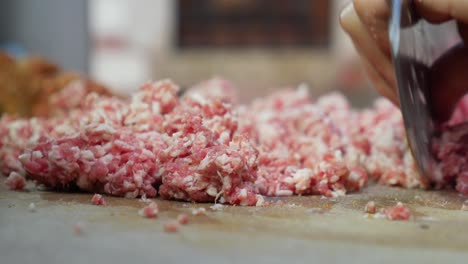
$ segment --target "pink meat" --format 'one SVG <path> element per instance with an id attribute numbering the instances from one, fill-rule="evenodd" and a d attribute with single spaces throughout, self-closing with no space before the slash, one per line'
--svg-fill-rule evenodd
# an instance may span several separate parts
<path id="1" fill-rule="evenodd" d="M 241 113 L 240 133 L 245 133 L 254 138 L 260 153 L 256 184 L 261 194 L 272 196 L 289 196 L 295 194 L 321 194 L 327 196 L 335 196 L 344 195 L 347 190 L 352 191 L 360 190 L 367 183 L 367 173 L 360 163 L 347 163 L 345 159 L 346 151 L 344 147 L 346 143 L 345 134 L 347 130 L 345 125 L 341 126 L 339 122 L 344 120 L 346 115 L 350 115 L 350 108 L 342 97 L 333 95 L 321 99 L 314 105 L 306 90 L 302 88 L 297 90 L 287 90 L 276 93 L 267 98 L 255 101 L 251 108 L 240 109 Z"/>
<path id="2" fill-rule="evenodd" d="M 144 217 L 147 218 L 155 218 L 158 216 L 159 210 L 157 203 L 153 202 L 151 202 L 151 203 L 138 211 L 139 215 Z"/>
<path id="3" fill-rule="evenodd" d="M 81 80 L 77 80 L 72 82 L 65 87 L 57 93 L 52 94 L 48 100 L 51 108 L 55 115 L 63 114 L 79 107 L 82 101 L 87 97 L 85 84 Z"/>
<path id="4" fill-rule="evenodd" d="M 214 78 L 209 80 L 201 82 L 193 87 L 187 91 L 187 96 L 199 96 L 210 99 L 218 99 L 223 102 L 230 103 L 237 103 L 238 99 L 237 91 L 234 85 L 228 81 L 221 78 Z"/>
<path id="5" fill-rule="evenodd" d="M 394 221 L 403 220 L 405 221 L 410 219 L 411 215 L 411 210 L 406 206 L 401 203 L 398 203 L 397 205 L 387 208 L 384 209 L 383 212 L 387 219 Z"/>
<path id="6" fill-rule="evenodd" d="M 467 122 L 454 126 L 444 127 L 439 137 L 434 138 L 433 143 L 433 152 L 435 157 L 439 163 L 433 181 L 439 185 L 456 182 L 456 189 L 461 193 L 468 194 L 468 122 Z"/>
<path id="7" fill-rule="evenodd" d="M 5 181 L 5 185 L 9 187 L 12 190 L 17 190 L 15 191 L 22 190 L 23 190 L 26 185 L 26 183 L 25 178 L 21 175 L 15 172 L 11 172 L 9 176 Z"/>
<path id="8" fill-rule="evenodd" d="M 377 212 L 377 208 L 374 201 L 369 201 L 365 206 L 364 211 L 369 214 L 375 214 Z"/>
<path id="9" fill-rule="evenodd" d="M 450 120 L 445 124 L 441 125 L 437 135 L 433 138 L 432 145 L 433 154 L 438 163 L 434 169 L 433 179 L 430 179 L 439 187 L 449 184 L 455 183 L 455 187 L 457 191 L 468 196 L 468 93 L 458 103 Z"/>
<path id="10" fill-rule="evenodd" d="M 181 225 L 187 225 L 189 223 L 189 219 L 188 215 L 184 214 L 179 214 L 177 217 L 177 222 Z"/>
<path id="11" fill-rule="evenodd" d="M 227 139 L 222 137 L 227 130 L 217 132 L 216 128 L 212 130 L 202 124 L 212 125 L 212 122 L 205 122 L 205 118 L 199 116 L 167 128 L 172 132 L 171 141 L 166 151 L 168 155 L 163 176 L 163 183 L 160 187 L 160 195 L 164 198 L 171 198 L 196 201 L 214 201 L 219 198 L 221 202 L 228 202 L 234 204 L 254 205 L 257 201 L 256 194 L 253 185 L 256 176 L 255 172 L 257 157 L 257 151 L 247 139 L 239 135 L 230 140 L 231 131 L 227 133 Z M 181 112 L 182 120 L 187 113 Z M 180 113 L 176 109 L 174 113 Z M 225 123 L 221 119 L 219 123 Z"/>
<path id="12" fill-rule="evenodd" d="M 164 119 L 163 115 L 171 112 L 178 103 L 178 99 L 177 94 L 179 90 L 179 87 L 170 81 L 166 80 L 156 82 L 150 82 L 143 85 L 137 93 L 133 95 L 131 101 L 128 106 L 128 112 L 126 112 L 122 123 L 127 127 L 130 127 L 137 132 L 156 131 L 161 131 L 163 125 Z"/>
<path id="13" fill-rule="evenodd" d="M 88 96 L 83 104 L 82 116 L 78 123 L 73 117 L 67 124 L 72 130 L 78 128 L 76 133 L 67 133 L 37 144 L 20 156 L 20 160 L 31 178 L 50 187 L 60 189 L 69 189 L 75 187 L 91 192 L 102 192 L 114 195 L 133 197 L 143 195 L 154 197 L 159 187 L 162 197 L 170 199 L 180 199 L 196 201 L 220 201 L 235 204 L 253 205 L 257 203 L 258 196 L 254 186 L 257 151 L 244 136 L 233 136 L 237 126 L 237 121 L 233 115 L 229 103 L 223 102 L 215 97 L 202 99 L 191 96 L 184 97 L 184 103 L 180 105 L 176 95 L 177 87 L 169 81 L 145 84 L 133 98 L 128 107 L 121 101 L 112 101 L 92 95 Z M 151 132 L 146 132 L 162 130 L 167 133 Z M 144 105 L 141 109 L 135 108 Z"/>
<path id="14" fill-rule="evenodd" d="M 94 194 L 91 200 L 91 203 L 94 205 L 103 206 L 107 205 L 105 198 L 101 195 L 99 194 Z"/>
<path id="15" fill-rule="evenodd" d="M 119 130 L 104 124 L 88 127 L 81 133 L 76 136 L 66 137 L 40 144 L 22 154 L 19 158 L 31 178 L 49 187 L 61 189 L 69 189 L 75 186 L 89 192 L 102 192 L 113 195 L 132 197 L 136 197 L 144 194 L 148 197 L 155 197 L 157 192 L 155 187 L 161 180 L 160 170 L 161 166 L 158 161 L 158 152 L 164 144 L 162 136 L 156 132 L 151 132 L 147 134 L 134 134 L 130 131 L 123 129 Z"/>
<path id="16" fill-rule="evenodd" d="M 164 224 L 164 231 L 167 233 L 175 233 L 179 231 L 180 225 L 178 222 L 178 221 L 173 220 Z"/>
<path id="17" fill-rule="evenodd" d="M 313 101 L 305 88 L 281 90 L 247 105 L 238 105 L 234 86 L 221 79 L 214 79 L 199 84 L 187 91 L 183 98 L 178 98 L 179 87 L 168 80 L 146 83 L 128 100 L 83 94 L 78 82 L 67 87 L 60 96 L 50 99 L 57 105 L 58 111 L 51 119 L 16 119 L 6 116 L 0 120 L 0 172 L 7 175 L 14 172 L 56 189 L 69 189 L 77 187 L 84 191 L 131 197 L 143 196 L 154 197 L 159 193 L 162 198 L 201 202 L 218 202 L 243 205 L 262 204 L 263 196 L 282 196 L 316 194 L 331 197 L 362 189 L 367 183 L 369 176 L 382 184 L 403 186 L 409 188 L 428 186 L 428 180 L 420 175 L 408 147 L 400 110 L 386 100 L 379 99 L 371 109 L 355 111 L 341 94 L 330 94 Z M 448 125 L 438 138 L 434 140 L 434 153 L 440 162 L 438 178 L 431 180 L 439 185 L 456 184 L 457 191 L 468 193 L 468 177 L 466 171 L 466 149 L 467 132 L 466 125 Z M 455 116 L 459 122 L 463 110 L 458 110 Z M 66 100 L 73 95 L 81 100 Z"/>
<path id="18" fill-rule="evenodd" d="M 65 88 L 51 99 L 56 111 L 56 116 L 49 119 L 36 118 L 26 119 L 16 119 L 4 114 L 0 120 L 0 174 L 9 175 L 10 172 L 14 171 L 24 176 L 25 172 L 18 158 L 21 153 L 39 143 L 43 143 L 50 140 L 72 135 L 81 131 L 87 125 L 99 123 L 107 123 L 116 126 L 121 126 L 123 114 L 126 110 L 126 105 L 120 100 L 116 98 L 101 97 L 96 94 L 83 95 L 85 89 L 82 83 L 78 82 L 74 82 Z"/>
<path id="19" fill-rule="evenodd" d="M 47 120 L 34 118 L 30 119 L 15 119 L 5 115 L 0 120 L 0 173 L 7 177 L 12 172 L 14 172 L 24 176 L 25 174 L 24 169 L 18 159 L 18 156 L 26 149 L 34 145 L 51 131 L 51 128 Z"/>
<path id="20" fill-rule="evenodd" d="M 428 183 L 427 179 L 418 172 L 417 166 L 409 150 L 401 114 L 400 110 L 387 100 L 383 99 L 377 100 L 373 109 L 363 111 L 360 115 L 359 119 L 360 133 L 369 140 L 370 146 L 368 153 L 362 157 L 364 165 L 372 178 L 377 179 L 380 184 L 395 186 L 402 186 L 406 188 L 427 187 Z"/>

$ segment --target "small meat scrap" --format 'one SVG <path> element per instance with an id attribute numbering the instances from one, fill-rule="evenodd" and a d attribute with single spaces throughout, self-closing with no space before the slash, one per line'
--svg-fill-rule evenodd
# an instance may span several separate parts
<path id="1" fill-rule="evenodd" d="M 462 205 L 461 210 L 466 211 L 468 211 L 468 200 L 465 200 L 463 204 Z"/>
<path id="2" fill-rule="evenodd" d="M 376 212 L 376 206 L 374 201 L 369 201 L 365 206 L 365 212 L 369 214 L 375 214 Z"/>
<path id="3" fill-rule="evenodd" d="M 391 207 L 384 209 L 383 213 L 384 213 L 387 219 L 392 221 L 397 220 L 409 220 L 411 216 L 411 212 L 409 208 L 401 203 L 402 202 L 398 202 L 396 206 Z"/>
<path id="4" fill-rule="evenodd" d="M 8 178 L 6 179 L 5 184 L 6 185 L 12 190 L 17 190 L 15 191 L 23 190 L 26 184 L 25 178 L 18 173 L 16 172 L 11 172 Z"/>
<path id="5" fill-rule="evenodd" d="M 167 233 L 175 233 L 179 231 L 179 223 L 176 221 L 171 221 L 167 223 L 164 226 L 164 231 Z"/>
<path id="6" fill-rule="evenodd" d="M 206 213 L 206 209 L 201 207 L 199 208 L 193 209 L 192 211 L 192 215 L 205 215 Z"/>
<path id="7" fill-rule="evenodd" d="M 139 201 L 145 203 L 151 203 L 152 201 L 152 200 L 147 198 L 146 195 L 147 194 L 143 194 L 140 199 Z"/>
<path id="8" fill-rule="evenodd" d="M 74 235 L 79 236 L 83 235 L 84 231 L 84 224 L 82 222 L 78 222 L 73 225 L 73 231 Z"/>
<path id="9" fill-rule="evenodd" d="M 102 195 L 98 194 L 94 194 L 91 200 L 91 203 L 94 205 L 103 206 L 107 205 L 106 202 L 106 201 Z"/>
<path id="10" fill-rule="evenodd" d="M 225 207 L 224 205 L 220 204 L 216 204 L 212 206 L 210 206 L 211 211 L 212 210 L 215 211 L 222 211 Z"/>
<path id="11" fill-rule="evenodd" d="M 150 204 L 139 210 L 138 214 L 146 218 L 156 218 L 159 212 L 159 209 L 157 203 L 153 202 L 150 203 Z"/>
<path id="12" fill-rule="evenodd" d="M 179 216 L 178 214 L 177 221 L 178 223 L 182 225 L 185 225 L 189 223 L 189 219 L 188 215 L 184 214 L 180 214 Z"/>
<path id="13" fill-rule="evenodd" d="M 266 203 L 263 196 L 261 195 L 257 195 L 257 200 L 256 207 L 261 207 L 265 205 L 266 205 Z"/>
<path id="14" fill-rule="evenodd" d="M 34 203 L 30 203 L 28 207 L 28 210 L 31 212 L 36 212 L 36 207 Z"/>

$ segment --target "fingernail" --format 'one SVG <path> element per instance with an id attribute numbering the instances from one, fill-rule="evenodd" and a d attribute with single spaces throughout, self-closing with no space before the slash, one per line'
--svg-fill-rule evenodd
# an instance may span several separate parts
<path id="1" fill-rule="evenodd" d="M 354 12 L 355 14 L 353 3 L 351 2 L 343 8 L 341 12 L 340 11 L 339 19 L 341 26 L 346 32 L 349 32 L 351 26 L 350 26 L 352 19 Z"/>
<path id="2" fill-rule="evenodd" d="M 350 16 L 351 16 L 351 15 L 354 11 L 354 7 L 352 2 L 348 4 L 341 10 L 340 15 L 340 20 L 343 20 Z"/>

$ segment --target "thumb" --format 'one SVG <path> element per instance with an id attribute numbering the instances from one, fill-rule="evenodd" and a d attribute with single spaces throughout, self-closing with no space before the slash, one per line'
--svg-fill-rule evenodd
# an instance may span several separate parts
<path id="1" fill-rule="evenodd" d="M 444 122 L 449 120 L 458 102 L 468 91 L 468 48 L 462 44 L 453 48 L 436 61 L 431 69 L 431 80 L 430 85 L 432 109 L 436 119 L 441 122 Z"/>

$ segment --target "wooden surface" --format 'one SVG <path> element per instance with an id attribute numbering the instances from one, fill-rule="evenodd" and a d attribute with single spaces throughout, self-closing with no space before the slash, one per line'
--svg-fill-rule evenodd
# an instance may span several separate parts
<path id="1" fill-rule="evenodd" d="M 157 200 L 161 212 L 157 219 L 144 219 L 136 213 L 145 204 L 137 199 L 106 197 L 109 206 L 99 207 L 90 204 L 91 194 L 68 194 L 40 191 L 33 188 L 27 192 L 12 192 L 1 186 L 0 191 L 0 263 L 83 263 L 87 261 L 91 263 L 166 263 L 199 262 L 210 263 L 253 262 L 260 263 L 309 262 L 324 263 L 328 262 L 355 263 L 394 263 L 401 260 L 429 263 L 466 263 L 468 259 L 468 211 L 459 210 L 466 198 L 452 192 L 427 192 L 377 186 L 372 186 L 359 193 L 336 199 L 327 199 L 316 196 L 269 199 L 272 205 L 260 208 L 252 207 L 226 207 L 221 211 L 210 210 L 211 204 L 196 204 Z M 370 200 L 374 200 L 378 206 L 390 206 L 400 201 L 410 206 L 414 217 L 405 223 L 364 217 L 363 206 Z M 163 232 L 163 225 L 183 212 L 190 215 L 190 224 L 181 228 L 179 233 L 169 234 Z M 191 210 L 200 207 L 208 209 L 206 215 L 192 216 Z M 74 234 L 73 227 L 76 223 L 83 223 L 83 233 L 80 237 Z M 30 212 L 27 206 L 35 202 L 37 212 Z"/>

